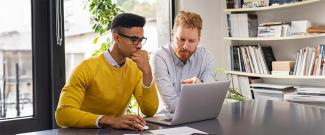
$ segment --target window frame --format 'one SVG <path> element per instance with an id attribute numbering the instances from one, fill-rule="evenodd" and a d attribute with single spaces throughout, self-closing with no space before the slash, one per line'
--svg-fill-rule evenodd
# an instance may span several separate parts
<path id="1" fill-rule="evenodd" d="M 56 27 L 55 20 L 55 7 L 56 0 L 51 1 L 47 0 L 31 0 L 31 26 L 32 50 L 33 80 L 33 104 L 34 116 L 28 117 L 23 117 L 15 119 L 8 119 L 0 121 L 0 134 L 14 134 L 19 133 L 36 131 L 50 129 L 54 127 L 55 123 L 54 113 L 56 106 L 58 98 L 59 92 L 58 87 L 62 87 L 64 80 L 65 82 L 64 71 L 64 66 L 62 69 L 60 65 L 64 65 L 64 54 L 59 53 L 64 49 L 64 45 L 58 46 L 53 46 L 57 43 L 54 42 L 56 38 L 55 31 Z M 59 82 L 54 80 L 59 79 Z M 63 77 L 60 76 L 63 74 Z M 64 0 L 60 0 L 61 2 Z"/>

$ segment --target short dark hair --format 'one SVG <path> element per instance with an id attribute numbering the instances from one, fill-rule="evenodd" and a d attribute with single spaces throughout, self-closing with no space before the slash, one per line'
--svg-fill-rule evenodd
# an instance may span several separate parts
<path id="1" fill-rule="evenodd" d="M 112 32 L 114 32 L 119 28 L 123 27 L 127 28 L 136 27 L 144 27 L 144 26 L 146 22 L 145 18 L 143 16 L 135 15 L 137 14 L 127 13 L 121 13 L 114 17 L 113 22 L 112 20 L 111 26 L 110 28 Z"/>

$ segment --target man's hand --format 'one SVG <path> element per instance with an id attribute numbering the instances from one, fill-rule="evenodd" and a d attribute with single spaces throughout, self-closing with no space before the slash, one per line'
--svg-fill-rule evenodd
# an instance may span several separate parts
<path id="1" fill-rule="evenodd" d="M 152 81 L 152 73 L 151 68 L 149 62 L 148 53 L 144 50 L 139 50 L 132 54 L 132 55 L 131 59 L 136 63 L 138 67 L 141 71 L 143 75 L 143 84 L 146 86 L 150 86 L 150 85 Z"/>
<path id="2" fill-rule="evenodd" d="M 143 127 L 146 123 L 146 121 L 141 117 L 137 115 L 122 115 L 124 116 L 116 117 L 109 117 L 105 116 L 99 120 L 99 125 L 104 127 L 109 126 L 116 129 L 125 129 L 141 131 L 145 130 L 143 128 Z"/>
<path id="3" fill-rule="evenodd" d="M 196 77 L 192 77 L 191 79 L 186 79 L 181 81 L 182 84 L 188 84 L 201 83 L 201 80 L 200 79 Z"/>
<path id="4" fill-rule="evenodd" d="M 148 57 L 148 53 L 144 50 L 138 50 L 140 51 L 135 51 L 137 52 L 133 53 L 131 59 L 136 63 L 138 67 L 142 72 L 146 73 L 150 71 L 151 73 L 151 70 Z"/>

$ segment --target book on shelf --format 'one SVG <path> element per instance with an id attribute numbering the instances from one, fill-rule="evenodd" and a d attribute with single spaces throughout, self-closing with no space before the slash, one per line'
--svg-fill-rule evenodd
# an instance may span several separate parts
<path id="1" fill-rule="evenodd" d="M 230 21 L 231 19 L 231 14 L 227 14 L 227 22 L 228 26 L 227 24 L 228 28 L 227 26 L 228 36 L 231 37 L 232 37 L 232 32 L 231 25 L 235 25 L 230 23 L 232 22 Z"/>
<path id="2" fill-rule="evenodd" d="M 324 72 L 325 66 L 324 67 L 325 62 L 325 45 L 322 44 L 316 47 L 306 47 L 299 50 L 296 55 L 295 64 L 293 73 L 294 75 L 307 76 L 325 76 L 325 70 Z"/>
<path id="3" fill-rule="evenodd" d="M 276 61 L 276 58 L 275 57 L 271 46 L 264 46 L 260 49 L 262 49 L 263 54 L 265 61 L 265 62 L 267 66 L 268 70 L 272 70 L 272 61 Z"/>
<path id="4" fill-rule="evenodd" d="M 234 6 L 235 4 L 235 0 L 226 0 L 227 9 L 232 9 L 236 6 Z"/>
<path id="5" fill-rule="evenodd" d="M 276 100 L 283 101 L 284 99 L 284 95 L 290 93 L 294 92 L 294 90 L 288 91 L 282 91 L 269 89 L 259 88 L 253 88 L 250 90 L 252 90 L 254 97 L 254 99 L 258 99 L 271 100 Z"/>
<path id="6" fill-rule="evenodd" d="M 319 87 L 303 86 L 296 86 L 296 90 L 298 94 L 313 95 L 323 95 L 324 97 L 325 93 L 325 88 L 323 87 Z"/>
<path id="7" fill-rule="evenodd" d="M 250 86 L 253 93 L 255 99 L 260 99 L 260 98 L 264 99 L 273 100 L 283 100 L 283 96 L 288 93 L 291 93 L 295 91 L 295 88 L 291 85 L 276 84 L 266 83 L 252 83 Z"/>
<path id="8" fill-rule="evenodd" d="M 234 8 L 242 8 L 243 0 L 234 0 Z"/>
<path id="9" fill-rule="evenodd" d="M 249 78 L 245 76 L 238 76 L 239 83 L 241 91 L 241 94 L 248 99 L 252 99 L 252 95 L 251 91 L 250 86 Z"/>
<path id="10" fill-rule="evenodd" d="M 258 24 L 257 15 L 253 14 L 241 13 L 237 13 L 239 14 L 228 14 L 227 16 L 228 32 L 228 36 L 231 37 L 255 37 L 257 36 Z"/>
<path id="11" fill-rule="evenodd" d="M 281 4 L 289 3 L 302 1 L 304 0 L 269 0 L 269 3 L 270 5 Z"/>
<path id="12" fill-rule="evenodd" d="M 265 22 L 260 24 L 259 23 L 258 30 L 258 37 L 286 37 L 291 35 L 291 28 L 290 23 L 286 22 Z"/>
<path id="13" fill-rule="evenodd" d="M 228 36 L 231 37 L 287 37 L 297 35 L 304 35 L 308 33 L 307 30 L 310 26 L 311 22 L 307 20 L 302 20 L 287 22 L 268 22 L 260 23 L 260 25 L 258 21 L 258 17 L 256 14 L 248 13 L 234 13 L 232 14 L 227 14 Z"/>
<path id="14" fill-rule="evenodd" d="M 252 8 L 263 7 L 282 4 L 289 3 L 290 3 L 302 1 L 304 0 L 226 0 L 227 9 L 240 8 Z"/>
<path id="15" fill-rule="evenodd" d="M 322 26 L 312 26 L 307 29 L 307 32 L 310 33 L 325 33 L 325 26 L 324 25 Z"/>
<path id="16" fill-rule="evenodd" d="M 240 50 L 239 48 L 241 47 L 237 46 L 231 46 L 231 51 L 230 53 L 232 54 L 231 59 L 232 59 L 231 64 L 231 69 L 234 71 L 239 71 L 246 72 L 243 70 L 244 68 L 242 64 L 242 59 L 241 55 L 242 55 Z"/>
<path id="17" fill-rule="evenodd" d="M 291 71 L 293 70 L 294 62 L 292 61 L 273 61 L 272 64 L 272 71 Z"/>
<path id="18" fill-rule="evenodd" d="M 265 48 L 259 45 L 258 46 L 258 50 L 259 54 L 258 52 L 260 60 L 262 64 L 263 70 L 265 74 L 269 74 L 269 71 L 272 69 L 268 68 L 267 63 L 265 58 L 266 56 L 262 49 L 263 48 Z"/>
<path id="19" fill-rule="evenodd" d="M 250 65 L 250 61 L 248 59 L 247 52 L 245 48 L 244 47 L 240 47 L 242 54 L 242 56 L 245 68 L 245 71 L 249 73 L 252 73 L 252 70 Z"/>
<path id="20" fill-rule="evenodd" d="M 241 7 L 246 8 L 253 8 L 260 7 L 259 2 L 261 0 L 243 0 L 243 6 Z"/>
<path id="21" fill-rule="evenodd" d="M 241 94 L 247 99 L 251 99 L 253 98 L 252 95 L 250 87 L 250 81 L 253 80 L 257 82 L 258 81 L 254 79 L 256 78 L 251 78 L 246 76 L 234 75 L 229 76 L 231 77 L 231 81 L 232 83 L 230 87 L 235 89 L 235 90 Z"/>
<path id="22" fill-rule="evenodd" d="M 288 91 L 293 90 L 296 88 L 292 85 L 282 84 L 266 83 L 253 83 L 249 86 L 252 88 L 259 88 L 268 89 L 275 90 Z"/>
<path id="23" fill-rule="evenodd" d="M 284 100 L 287 101 L 292 101 L 307 102 L 314 102 L 325 103 L 325 96 L 321 95 L 313 95 L 303 94 L 299 94 L 295 92 L 291 93 L 289 93 L 284 95 Z"/>
<path id="24" fill-rule="evenodd" d="M 259 26 L 258 29 L 258 37 L 281 37 L 282 27 L 281 25 L 277 25 L 275 26 Z"/>
<path id="25" fill-rule="evenodd" d="M 246 8 L 253 8 L 262 7 L 269 6 L 269 0 L 244 0 L 243 2 L 243 6 L 241 7 Z"/>
<path id="26" fill-rule="evenodd" d="M 233 45 L 235 46 L 231 46 L 230 52 L 231 62 L 231 70 L 236 71 L 246 72 L 250 73 L 265 74 L 270 74 L 270 72 L 267 63 L 266 57 L 269 57 L 265 54 L 271 55 L 267 53 L 269 52 L 264 53 L 263 50 L 264 47 L 263 47 L 259 45 L 245 45 L 237 46 Z"/>
<path id="27" fill-rule="evenodd" d="M 227 18 L 228 30 L 228 36 L 231 37 L 239 37 L 239 30 L 240 30 L 237 21 L 238 23 L 238 19 L 237 14 L 227 14 Z"/>

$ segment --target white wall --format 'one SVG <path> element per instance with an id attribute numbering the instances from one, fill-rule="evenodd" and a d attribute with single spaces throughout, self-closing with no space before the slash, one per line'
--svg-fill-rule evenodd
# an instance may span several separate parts
<path id="1" fill-rule="evenodd" d="M 223 38 L 226 32 L 226 22 L 225 18 L 226 16 L 223 10 L 225 6 L 225 0 L 205 0 L 201 1 L 197 0 L 177 0 L 176 3 L 176 13 L 180 10 L 186 10 L 194 12 L 200 14 L 203 20 L 203 26 L 200 45 L 204 47 L 209 49 L 214 55 L 216 62 L 218 68 L 227 69 L 228 55 L 229 50 L 228 52 L 227 46 Z M 225 79 L 225 76 L 223 72 L 220 74 L 218 74 L 218 78 L 221 79 Z"/>

